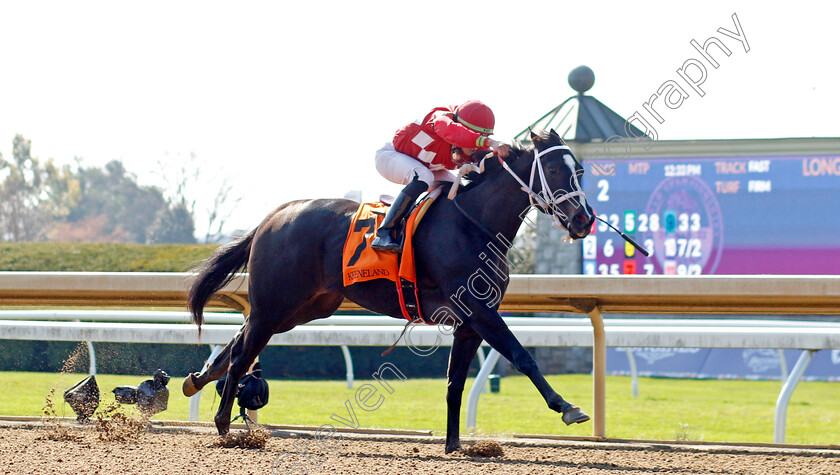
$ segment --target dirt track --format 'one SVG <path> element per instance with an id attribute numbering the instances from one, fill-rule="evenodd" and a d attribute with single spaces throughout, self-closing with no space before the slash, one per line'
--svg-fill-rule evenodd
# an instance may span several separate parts
<path id="1" fill-rule="evenodd" d="M 312 434 L 274 431 L 263 449 L 222 448 L 213 445 L 218 439 L 208 427 L 183 429 L 155 427 L 127 441 L 100 441 L 102 432 L 89 425 L 84 427 L 65 423 L 59 432 L 40 423 L 0 423 L 0 473 L 156 473 L 230 473 L 235 474 L 284 473 L 325 473 L 442 473 L 457 474 L 466 473 L 589 474 L 618 473 L 785 474 L 840 474 L 840 450 L 759 448 L 751 447 L 667 445 L 629 443 L 550 441 L 527 439 L 491 439 L 502 447 L 503 455 L 499 457 L 482 457 L 460 454 L 444 455 L 442 439 L 438 437 L 387 437 L 344 434 L 323 440 L 335 444 L 326 451 L 318 449 Z M 474 439 L 465 439 L 465 446 L 475 443 Z M 308 449 L 310 459 L 303 453 Z"/>

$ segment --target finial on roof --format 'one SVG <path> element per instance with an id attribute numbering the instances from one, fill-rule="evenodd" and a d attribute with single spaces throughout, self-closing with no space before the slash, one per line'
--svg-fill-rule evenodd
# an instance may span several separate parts
<path id="1" fill-rule="evenodd" d="M 568 78 L 569 85 L 581 95 L 582 95 L 594 85 L 595 79 L 594 72 L 589 67 L 582 65 L 570 71 Z"/>

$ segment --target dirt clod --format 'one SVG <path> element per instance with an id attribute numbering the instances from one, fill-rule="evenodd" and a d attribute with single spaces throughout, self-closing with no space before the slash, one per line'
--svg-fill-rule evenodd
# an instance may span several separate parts
<path id="1" fill-rule="evenodd" d="M 103 441 L 127 442 L 132 441 L 136 441 L 145 430 L 148 422 L 141 418 L 137 418 L 130 415 L 125 412 L 121 404 L 114 402 L 109 405 L 95 414 L 96 420 L 96 427 L 98 434 L 98 438 Z"/>
<path id="2" fill-rule="evenodd" d="M 269 431 L 261 427 L 257 426 L 246 431 L 231 432 L 224 436 L 220 436 L 212 445 L 216 447 L 231 448 L 237 447 L 247 449 L 264 449 L 270 437 Z"/>
<path id="3" fill-rule="evenodd" d="M 38 440 L 47 439 L 57 441 L 79 441 L 83 438 L 81 435 L 68 429 L 67 425 L 63 425 L 61 420 L 57 415 L 55 409 L 55 388 L 51 388 L 50 392 L 45 398 L 45 402 L 42 408 L 42 414 L 41 419 L 43 434 Z"/>
<path id="4" fill-rule="evenodd" d="M 502 457 L 504 454 L 501 445 L 494 441 L 480 441 L 461 450 L 463 453 L 471 457 Z"/>

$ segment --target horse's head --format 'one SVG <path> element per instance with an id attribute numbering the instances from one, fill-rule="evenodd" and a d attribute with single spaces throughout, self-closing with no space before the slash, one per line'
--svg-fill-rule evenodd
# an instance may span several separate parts
<path id="1" fill-rule="evenodd" d="M 580 182 L 585 170 L 576 159 L 568 146 L 555 131 L 532 133 L 531 138 L 534 147 L 524 147 L 518 143 L 512 144 L 509 156 L 503 160 L 481 152 L 473 156 L 477 160 L 482 160 L 480 168 L 483 172 L 473 171 L 466 174 L 469 184 L 461 188 L 461 192 L 468 192 L 491 180 L 498 188 L 501 184 L 497 177 L 503 177 L 505 182 L 513 189 L 520 188 L 528 194 L 531 205 L 551 217 L 555 226 L 568 231 L 570 239 L 579 239 L 588 236 L 595 218 L 593 210 L 588 204 Z M 511 175 L 518 184 L 509 181 Z"/>
<path id="2" fill-rule="evenodd" d="M 531 139 L 534 145 L 533 158 L 529 176 L 521 177 L 529 186 L 532 191 L 531 202 L 542 212 L 552 216 L 555 226 L 568 230 L 570 238 L 579 239 L 588 236 L 594 221 L 594 212 L 587 202 L 586 196 L 580 185 L 584 170 L 568 146 L 555 131 L 545 133 L 531 133 Z"/>

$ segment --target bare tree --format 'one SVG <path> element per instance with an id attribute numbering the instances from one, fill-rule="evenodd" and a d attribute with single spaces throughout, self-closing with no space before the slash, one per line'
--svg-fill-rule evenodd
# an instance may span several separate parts
<path id="1" fill-rule="evenodd" d="M 200 217 L 205 222 L 203 243 L 217 243 L 223 240 L 226 222 L 233 214 L 243 196 L 234 194 L 234 188 L 230 177 L 221 170 L 217 170 L 208 177 L 204 169 L 195 154 L 191 152 L 188 158 L 183 158 L 179 155 L 171 159 L 158 160 L 159 172 L 155 173 L 163 180 L 165 194 L 171 205 L 183 207 L 194 219 Z M 205 188 L 209 186 L 216 191 L 207 195 L 209 199 L 198 199 L 202 191 L 198 188 Z M 197 208 L 200 216 L 196 216 Z"/>
<path id="2" fill-rule="evenodd" d="M 240 195 L 232 195 L 233 187 L 229 180 L 231 178 L 225 175 L 221 180 L 216 193 L 211 204 L 207 210 L 207 225 L 204 242 L 211 243 L 217 243 L 222 239 L 224 227 L 232 214 L 243 197 Z"/>

